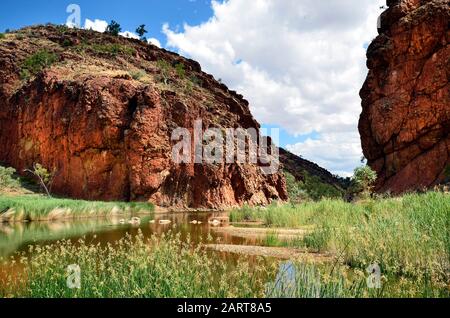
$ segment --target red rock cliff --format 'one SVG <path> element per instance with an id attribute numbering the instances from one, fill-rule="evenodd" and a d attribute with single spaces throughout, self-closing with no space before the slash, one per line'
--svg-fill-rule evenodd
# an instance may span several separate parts
<path id="1" fill-rule="evenodd" d="M 276 199 L 287 199 L 285 180 L 281 174 L 263 175 L 259 166 L 252 164 L 174 164 L 171 157 L 172 146 L 171 133 L 175 127 L 185 127 L 192 130 L 194 120 L 202 118 L 204 128 L 260 128 L 249 111 L 248 102 L 209 75 L 202 72 L 198 63 L 139 41 L 105 35 L 91 31 L 73 30 L 62 27 L 47 26 L 27 28 L 7 35 L 0 43 L 0 160 L 20 171 L 36 162 L 56 171 L 53 189 L 55 193 L 75 198 L 106 200 L 149 200 L 164 207 L 204 209 L 222 209 L 245 204 L 267 204 Z M 27 79 L 23 79 L 23 71 L 30 57 L 44 49 L 58 58 L 55 63 Z M 177 68 L 182 63 L 183 69 Z"/>
<path id="2" fill-rule="evenodd" d="M 370 166 L 376 170 L 379 176 L 377 187 L 379 191 L 390 191 L 397 193 L 429 187 L 448 179 L 450 163 L 450 56 L 449 37 L 450 9 L 448 0 L 387 0 L 388 9 L 382 14 L 379 35 L 369 47 L 367 52 L 369 73 L 361 93 L 363 110 L 359 125 L 364 153 Z"/>

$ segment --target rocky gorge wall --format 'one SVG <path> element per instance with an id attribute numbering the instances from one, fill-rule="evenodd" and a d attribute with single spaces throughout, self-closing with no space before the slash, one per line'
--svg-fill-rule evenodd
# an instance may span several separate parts
<path id="1" fill-rule="evenodd" d="M 288 198 L 283 174 L 264 175 L 258 164 L 175 164 L 172 159 L 172 131 L 179 126 L 192 130 L 195 119 L 202 119 L 204 128 L 254 128 L 259 130 L 259 125 L 250 114 L 248 102 L 206 73 L 202 72 L 198 63 L 175 54 L 138 41 L 82 30 L 73 30 L 61 27 L 49 26 L 27 28 L 7 35 L 0 43 L 0 161 L 22 171 L 37 162 L 56 172 L 52 188 L 54 193 L 73 198 L 96 200 L 150 201 L 160 206 L 178 209 L 225 209 L 246 204 L 261 205 Z M 44 49 L 58 58 L 55 63 L 28 79 L 22 79 L 21 73 L 29 58 Z"/>
<path id="2" fill-rule="evenodd" d="M 387 0 L 388 9 L 381 15 L 379 35 L 370 45 L 367 52 L 369 73 L 360 94 L 362 99 L 363 111 L 361 115 L 359 126 L 364 154 L 369 164 L 378 174 L 377 191 L 398 193 L 430 187 L 450 179 L 450 49 L 449 45 L 450 33 L 450 9 L 448 0 Z"/>

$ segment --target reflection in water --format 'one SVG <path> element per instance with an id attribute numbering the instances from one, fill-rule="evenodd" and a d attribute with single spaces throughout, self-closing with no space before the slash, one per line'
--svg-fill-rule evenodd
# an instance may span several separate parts
<path id="1" fill-rule="evenodd" d="M 212 229 L 218 226 L 227 225 L 227 213 L 175 213 L 158 215 L 154 218 L 150 217 L 141 218 L 139 222 L 128 222 L 132 219 L 124 219 L 120 217 L 112 218 L 90 219 L 75 221 L 16 223 L 12 224 L 0 224 L 0 257 L 7 257 L 18 251 L 27 251 L 29 245 L 47 245 L 58 240 L 69 239 L 75 243 L 80 237 L 85 237 L 87 242 L 104 244 L 121 240 L 126 234 L 137 235 L 139 228 L 145 237 L 150 237 L 154 234 L 160 235 L 169 232 L 180 235 L 183 241 L 189 240 L 194 243 L 207 242 L 208 238 L 212 238 L 216 242 L 227 244 L 257 244 L 257 239 L 247 239 L 235 237 L 226 233 L 217 233 Z M 214 220 L 221 221 L 219 225 Z"/>

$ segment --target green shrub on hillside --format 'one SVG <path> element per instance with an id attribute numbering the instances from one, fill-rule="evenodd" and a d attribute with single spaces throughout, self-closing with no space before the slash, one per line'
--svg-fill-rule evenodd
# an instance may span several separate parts
<path id="1" fill-rule="evenodd" d="M 343 198 L 344 191 L 339 189 L 332 185 L 323 182 L 320 178 L 316 176 L 312 176 L 305 171 L 304 174 L 304 181 L 297 181 L 293 175 L 285 170 L 285 175 L 286 179 L 289 198 L 293 203 L 297 202 L 311 200 L 317 201 L 326 198 Z"/>
<path id="2" fill-rule="evenodd" d="M 39 73 L 44 69 L 49 67 L 58 61 L 58 56 L 54 53 L 46 50 L 42 50 L 30 56 L 23 62 L 21 71 L 20 76 L 21 74 L 22 79 L 27 79 Z"/>
<path id="3" fill-rule="evenodd" d="M 135 80 L 139 80 L 145 76 L 146 74 L 146 72 L 142 70 L 138 70 L 136 71 L 132 71 L 130 72 L 130 76 Z"/>
<path id="4" fill-rule="evenodd" d="M 161 79 L 160 79 L 166 86 L 168 83 L 168 79 L 169 79 L 172 68 L 172 66 L 170 63 L 165 60 L 160 59 L 160 60 L 157 61 L 157 66 L 160 71 Z"/>
<path id="5" fill-rule="evenodd" d="M 16 171 L 14 168 L 7 168 L 0 166 L 0 192 L 3 190 L 10 188 L 15 188 L 19 187 L 19 183 L 13 176 Z"/>
<path id="6" fill-rule="evenodd" d="M 307 192 L 304 190 L 303 185 L 300 181 L 299 183 L 292 174 L 286 171 L 285 170 L 285 175 L 287 186 L 288 195 L 291 202 L 296 203 L 306 200 L 309 200 L 309 196 Z"/>
<path id="7" fill-rule="evenodd" d="M 177 74 L 180 78 L 184 78 L 186 74 L 185 68 L 184 64 L 180 63 L 178 63 L 175 65 L 175 69 Z"/>
<path id="8" fill-rule="evenodd" d="M 343 198 L 343 191 L 338 189 L 334 186 L 329 184 L 324 183 L 319 177 L 306 174 L 304 183 L 303 188 L 307 193 L 310 197 L 312 199 L 316 201 L 320 200 L 324 198 Z"/>
<path id="9" fill-rule="evenodd" d="M 0 33 L 0 39 L 2 39 L 6 37 L 4 33 Z"/>

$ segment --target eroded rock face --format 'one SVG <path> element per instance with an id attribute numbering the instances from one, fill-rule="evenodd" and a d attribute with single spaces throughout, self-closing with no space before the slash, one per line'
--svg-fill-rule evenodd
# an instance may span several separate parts
<path id="1" fill-rule="evenodd" d="M 370 166 L 376 170 L 379 176 L 377 187 L 378 191 L 398 193 L 430 187 L 447 180 L 450 164 L 450 49 L 449 45 L 450 33 L 449 27 L 450 9 L 448 0 L 391 0 L 386 2 L 389 7 L 382 15 L 380 34 L 369 47 L 367 52 L 369 73 L 361 92 L 363 110 L 359 125 L 364 153 Z"/>
<path id="2" fill-rule="evenodd" d="M 202 72 L 198 63 L 138 41 L 104 35 L 90 31 L 60 29 L 53 27 L 23 29 L 19 34 L 9 34 L 0 44 L 0 161 L 12 166 L 21 171 L 37 162 L 56 172 L 53 188 L 54 193 L 75 198 L 102 200 L 129 200 L 150 201 L 160 206 L 184 209 L 224 209 L 245 204 L 267 204 L 276 199 L 287 200 L 285 180 L 282 174 L 264 175 L 257 164 L 175 164 L 172 159 L 172 148 L 175 143 L 171 139 L 173 128 L 182 127 L 192 130 L 195 120 L 203 119 L 203 128 L 260 128 L 249 111 L 248 102 L 209 75 Z M 21 80 L 19 74 L 25 59 L 43 48 L 58 55 L 59 61 L 28 81 Z M 161 70 L 161 60 L 171 65 L 167 70 Z M 184 71 L 176 71 L 176 64 L 184 64 Z M 132 76 L 134 71 L 141 70 L 141 76 Z M 118 52 L 108 53 L 113 44 Z M 123 54 L 122 49 L 127 47 L 133 49 Z"/>

